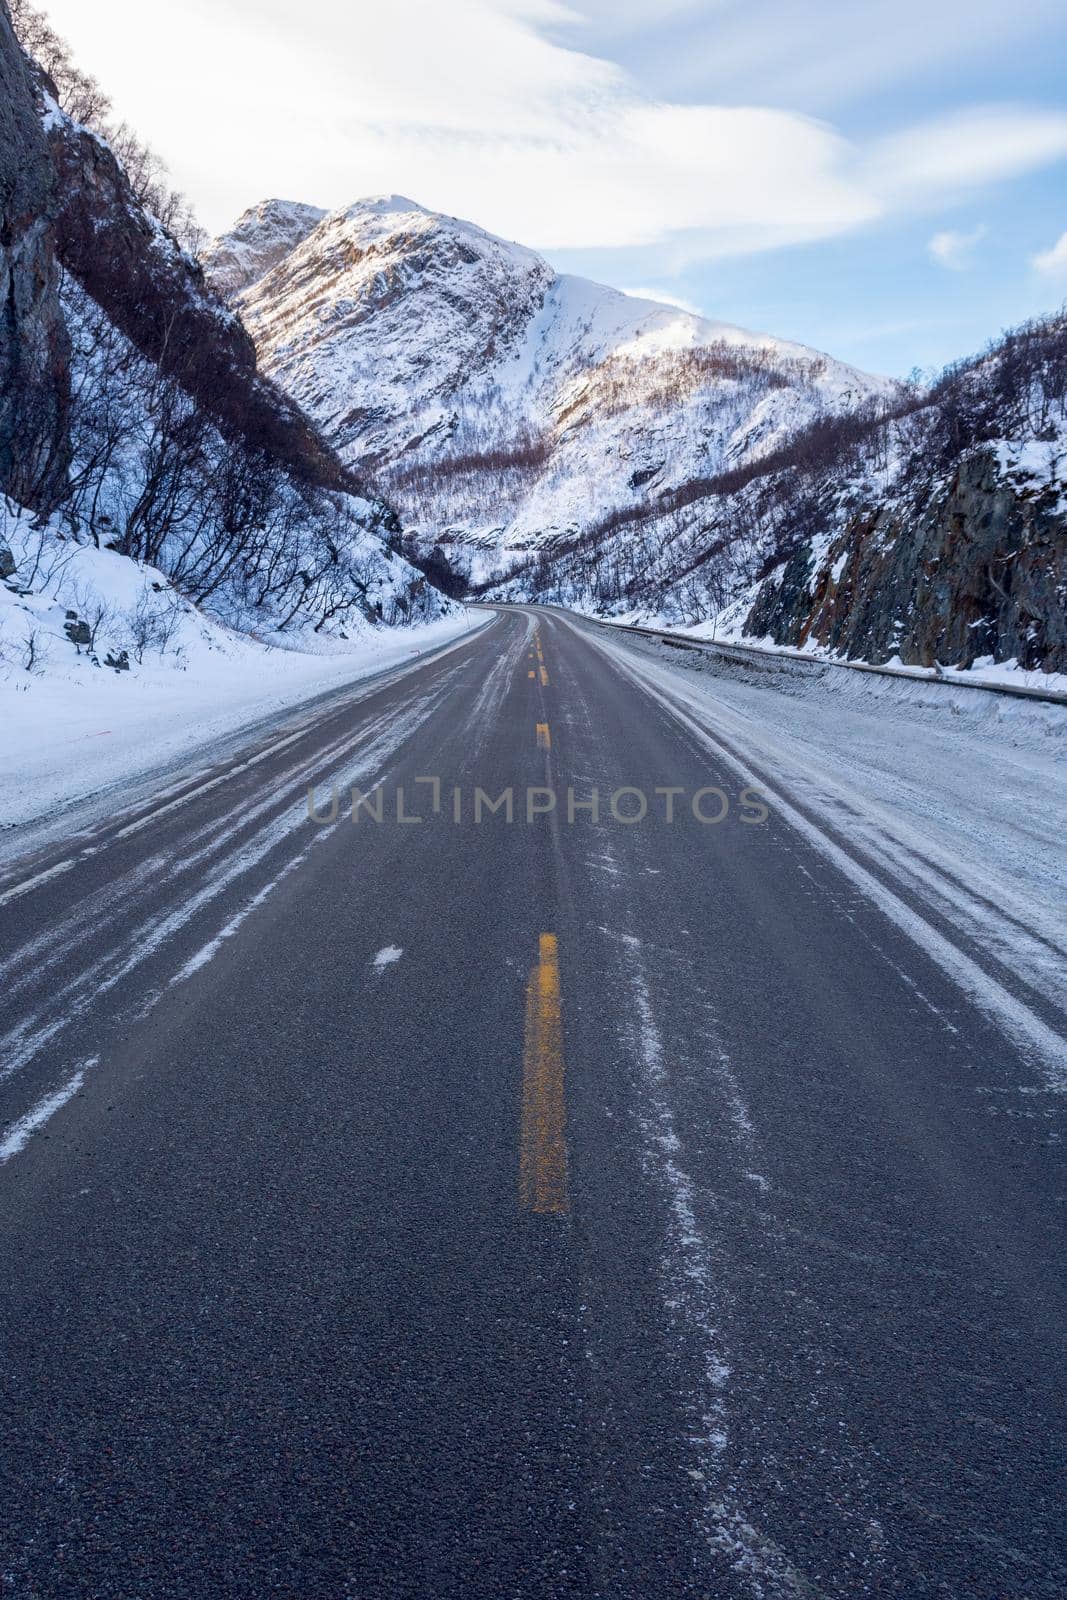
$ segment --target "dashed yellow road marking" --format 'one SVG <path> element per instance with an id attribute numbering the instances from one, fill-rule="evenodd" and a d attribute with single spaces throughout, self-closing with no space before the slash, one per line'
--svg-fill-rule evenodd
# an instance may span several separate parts
<path id="1" fill-rule="evenodd" d="M 537 747 L 546 750 L 551 748 L 551 739 L 549 727 L 548 723 L 538 723 L 536 726 Z"/>
<path id="2" fill-rule="evenodd" d="M 528 679 L 535 679 L 536 673 L 532 668 L 528 672 Z"/>
<path id="3" fill-rule="evenodd" d="M 557 1215 L 569 1212 L 568 1165 L 565 1134 L 566 1120 L 558 942 L 554 934 L 540 934 L 538 963 L 531 971 L 526 992 L 526 1004 L 520 1151 L 519 1205 L 538 1214 Z"/>
<path id="4" fill-rule="evenodd" d="M 547 671 L 543 664 L 540 667 L 540 681 L 542 686 L 548 686 L 549 682 L 549 679 Z M 529 676 L 533 676 L 532 672 Z"/>

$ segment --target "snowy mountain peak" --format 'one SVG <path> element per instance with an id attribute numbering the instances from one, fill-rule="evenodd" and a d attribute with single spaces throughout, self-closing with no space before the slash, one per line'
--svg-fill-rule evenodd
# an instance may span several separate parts
<path id="1" fill-rule="evenodd" d="M 254 336 L 263 363 L 295 397 L 298 392 L 355 461 L 388 460 L 426 430 L 434 431 L 454 412 L 458 397 L 473 374 L 490 372 L 499 361 L 513 359 L 556 276 L 534 251 L 501 240 L 475 226 L 394 196 L 365 199 L 329 214 L 268 272 L 240 295 L 239 312 Z"/>
<path id="2" fill-rule="evenodd" d="M 432 209 L 399 195 L 365 197 L 332 214 L 328 224 L 346 228 L 353 242 L 362 247 L 386 245 L 392 253 L 411 252 L 415 239 L 433 239 L 438 269 L 450 258 L 453 267 L 475 267 L 478 261 L 493 260 L 498 269 L 551 278 L 552 270 L 535 251 L 492 234 L 473 223 Z"/>
<path id="3" fill-rule="evenodd" d="M 302 203 L 273 198 L 261 202 L 245 211 L 230 231 L 213 241 L 202 254 L 201 263 L 208 281 L 223 298 L 231 299 L 264 275 L 308 235 L 327 213 L 323 209 Z"/>
<path id="4" fill-rule="evenodd" d="M 427 208 L 404 196 L 394 193 L 376 195 L 364 197 L 345 209 L 349 212 L 375 213 L 383 215 L 411 212 L 432 215 Z"/>

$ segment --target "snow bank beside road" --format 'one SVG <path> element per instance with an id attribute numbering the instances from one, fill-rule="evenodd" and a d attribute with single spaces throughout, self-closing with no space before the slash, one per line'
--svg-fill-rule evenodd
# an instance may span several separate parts
<path id="1" fill-rule="evenodd" d="M 158 573 L 111 552 L 70 544 L 62 573 L 30 594 L 0 583 L 0 714 L 4 759 L 0 775 L 0 855 L 9 857 L 46 840 L 48 827 L 27 827 L 78 809 L 79 826 L 107 804 L 126 804 L 139 782 L 316 696 L 404 663 L 490 622 L 491 614 L 459 610 L 434 622 L 403 628 L 371 628 L 349 639 L 303 633 L 290 649 L 234 632 L 182 600 Z M 96 640 L 78 643 L 78 623 L 94 628 L 100 604 L 107 606 Z M 128 666 L 106 666 L 124 655 Z"/>

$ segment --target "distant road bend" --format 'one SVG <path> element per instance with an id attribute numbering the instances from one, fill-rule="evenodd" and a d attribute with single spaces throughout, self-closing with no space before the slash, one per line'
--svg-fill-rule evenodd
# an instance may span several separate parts
<path id="1" fill-rule="evenodd" d="M 1067 1066 L 1059 991 L 1035 975 L 1064 952 L 1060 935 L 944 874 L 942 903 L 975 906 L 953 924 L 843 810 L 838 825 L 764 762 L 708 691 L 699 703 L 639 647 L 560 612 L 510 608 L 461 643 L 327 700 L 218 767 L 5 869 L 0 881 L 0 1190 L 5 1270 L 0 1321 L 0 1593 L 20 1600 L 288 1596 L 303 1600 L 889 1596 L 904 1600 L 1061 1600 L 1067 1590 L 1062 1490 L 1064 1285 L 1058 1097 Z M 981 919 L 1009 922 L 1035 960 L 1012 968 Z"/>

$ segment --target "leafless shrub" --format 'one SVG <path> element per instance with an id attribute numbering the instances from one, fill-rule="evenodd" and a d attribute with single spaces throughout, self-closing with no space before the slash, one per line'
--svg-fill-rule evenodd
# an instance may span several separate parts
<path id="1" fill-rule="evenodd" d="M 102 634 L 106 637 L 117 622 L 115 608 L 90 587 L 76 584 L 72 586 L 67 597 L 70 608 L 76 611 L 79 619 L 88 626 L 89 638 L 86 648 L 90 655 L 96 654 L 98 640 Z"/>
<path id="2" fill-rule="evenodd" d="M 44 670 L 49 655 L 47 637 L 37 625 L 29 625 L 26 630 L 22 644 L 22 655 L 20 665 L 29 675 L 40 675 Z"/>
<path id="3" fill-rule="evenodd" d="M 143 663 L 146 654 L 154 653 L 164 656 L 171 644 L 180 625 L 182 613 L 181 598 L 171 590 L 157 597 L 144 590 L 132 609 L 125 612 L 122 618 L 125 643 L 139 665 Z"/>
<path id="4" fill-rule="evenodd" d="M 41 589 L 57 589 L 76 552 L 76 546 L 58 537 L 52 524 L 40 522 L 32 526 L 32 534 L 25 546 L 25 557 L 19 568 L 19 576 L 22 587 L 28 590 Z"/>

